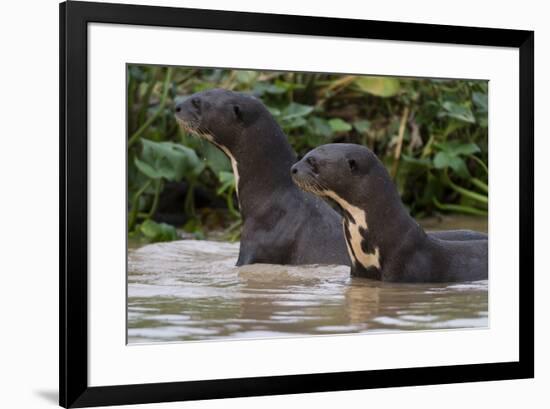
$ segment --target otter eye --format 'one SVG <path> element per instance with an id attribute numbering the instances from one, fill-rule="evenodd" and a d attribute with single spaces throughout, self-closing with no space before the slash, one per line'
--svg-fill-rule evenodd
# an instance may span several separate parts
<path id="1" fill-rule="evenodd" d="M 317 174 L 319 173 L 316 160 L 312 156 L 308 156 L 310 157 L 307 157 L 306 161 L 310 167 L 312 172 L 315 174 Z"/>
<path id="2" fill-rule="evenodd" d="M 357 170 L 357 165 L 355 160 L 353 159 L 348 159 L 348 165 L 350 169 L 352 172 Z"/>
<path id="3" fill-rule="evenodd" d="M 243 117 L 241 108 L 237 105 L 234 105 L 233 107 L 233 111 L 235 115 L 238 119 L 242 121 Z"/>
<path id="4" fill-rule="evenodd" d="M 200 99 L 195 97 L 191 99 L 191 103 L 194 108 L 199 111 L 200 111 L 201 106 L 200 101 Z"/>

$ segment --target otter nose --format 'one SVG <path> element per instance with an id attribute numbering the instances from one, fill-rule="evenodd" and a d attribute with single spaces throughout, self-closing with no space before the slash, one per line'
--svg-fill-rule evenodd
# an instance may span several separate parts
<path id="1" fill-rule="evenodd" d="M 175 112 L 178 113 L 188 111 L 186 112 L 191 112 L 195 111 L 195 112 L 200 114 L 201 106 L 201 101 L 199 97 L 191 97 L 175 105 Z"/>
<path id="2" fill-rule="evenodd" d="M 298 173 L 298 169 L 297 165 L 298 165 L 297 163 L 295 164 L 291 167 L 291 174 L 295 175 L 296 174 Z"/>

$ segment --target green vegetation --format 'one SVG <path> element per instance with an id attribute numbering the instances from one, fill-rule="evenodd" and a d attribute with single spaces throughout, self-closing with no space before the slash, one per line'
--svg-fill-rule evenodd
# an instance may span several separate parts
<path id="1" fill-rule="evenodd" d="M 224 88 L 254 94 L 262 100 L 288 136 L 289 140 L 299 157 L 318 145 L 335 142 L 359 143 L 370 147 L 386 165 L 411 213 L 418 218 L 436 213 L 460 213 L 486 216 L 488 201 L 488 88 L 487 81 L 416 79 L 404 78 L 216 69 L 173 68 L 133 65 L 128 67 L 128 233 L 153 242 L 177 239 L 175 226 L 154 221 L 168 183 L 184 183 L 185 194 L 180 207 L 184 220 L 179 227 L 200 239 L 214 231 L 223 230 L 225 239 L 238 239 L 240 220 L 235 194 L 235 183 L 228 158 L 217 148 L 183 131 L 175 121 L 173 113 L 174 104 L 192 93 L 211 88 Z M 197 203 L 197 191 L 204 197 Z"/>

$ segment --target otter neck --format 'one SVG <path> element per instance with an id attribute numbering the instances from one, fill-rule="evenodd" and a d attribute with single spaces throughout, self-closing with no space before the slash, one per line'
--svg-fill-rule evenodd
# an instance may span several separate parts
<path id="1" fill-rule="evenodd" d="M 271 202 L 279 193 L 281 189 L 299 189 L 293 184 L 290 173 L 290 168 L 296 162 L 296 157 L 285 135 L 273 119 L 273 124 L 262 124 L 246 130 L 246 134 L 241 136 L 243 140 L 248 141 L 246 146 L 242 149 L 233 149 L 230 153 L 226 152 L 232 161 L 237 187 L 237 192 L 241 213 L 244 219 L 263 208 L 262 204 Z"/>
<path id="2" fill-rule="evenodd" d="M 384 267 L 384 260 L 391 260 L 400 252 L 412 245 L 418 246 L 425 238 L 425 233 L 403 206 L 399 194 L 389 179 L 383 183 L 390 183 L 392 186 L 380 186 L 369 190 L 373 192 L 385 192 L 384 199 L 374 198 L 368 193 L 362 198 L 348 201 L 332 191 L 325 192 L 326 196 L 332 198 L 343 209 L 343 227 L 349 254 L 354 263 L 352 269 L 364 272 L 359 274 L 380 280 Z M 361 187 L 356 191 L 369 192 Z"/>
<path id="3" fill-rule="evenodd" d="M 391 260 L 395 259 L 400 254 L 408 251 L 413 247 L 418 248 L 424 246 L 426 235 L 424 231 L 410 215 L 408 211 L 403 204 L 400 196 L 393 182 L 385 170 L 383 169 L 384 176 L 377 178 L 372 190 L 366 189 L 367 193 L 366 197 L 362 198 L 360 205 L 366 212 L 366 217 L 369 228 L 369 240 L 375 245 L 379 247 L 382 259 Z M 376 200 L 368 200 L 377 192 L 384 192 L 383 201 L 381 197 Z"/>

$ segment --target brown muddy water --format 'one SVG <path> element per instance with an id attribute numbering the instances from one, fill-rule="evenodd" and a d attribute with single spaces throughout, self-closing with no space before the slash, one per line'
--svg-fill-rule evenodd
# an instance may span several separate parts
<path id="1" fill-rule="evenodd" d="M 405 284 L 385 283 L 349 276 L 349 268 L 344 266 L 287 266 L 263 264 L 235 267 L 239 244 L 211 241 L 182 240 L 173 242 L 147 245 L 140 247 L 130 246 L 128 253 L 128 343 L 180 342 L 186 341 L 299 336 L 376 332 L 488 327 L 488 281 L 447 284 Z M 442 223 L 436 220 L 421 221 L 430 230 L 463 228 L 487 231 L 487 220 L 454 217 Z"/>

